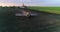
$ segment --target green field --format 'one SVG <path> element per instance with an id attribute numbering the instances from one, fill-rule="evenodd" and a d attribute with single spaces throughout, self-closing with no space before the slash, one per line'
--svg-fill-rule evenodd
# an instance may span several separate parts
<path id="1" fill-rule="evenodd" d="M 45 7 L 33 6 L 28 7 L 31 9 L 42 11 L 45 12 L 53 13 L 60 14 L 60 7 Z"/>
<path id="2" fill-rule="evenodd" d="M 27 9 L 33 9 L 34 10 L 46 12 L 53 13 L 60 14 L 60 7 L 43 7 L 35 6 L 31 6 Z M 21 8 L 17 7 L 18 8 L 14 7 L 0 7 L 0 11 L 3 12 L 1 11 L 5 12 L 11 10 L 11 11 L 14 10 L 19 10 Z"/>

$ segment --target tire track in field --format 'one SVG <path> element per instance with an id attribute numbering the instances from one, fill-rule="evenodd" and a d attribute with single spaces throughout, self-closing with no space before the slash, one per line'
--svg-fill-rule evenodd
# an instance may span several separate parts
<path id="1" fill-rule="evenodd" d="M 18 32 L 50 32 L 57 31 L 56 26 L 60 24 L 57 23 L 60 21 L 59 18 L 60 20 L 60 15 L 52 14 L 43 12 L 39 12 L 33 11 L 39 14 L 37 17 L 31 17 L 31 19 L 27 19 L 25 18 L 24 20 L 24 17 L 16 17 L 17 22 Z M 59 16 L 59 17 L 58 18 L 58 16 Z"/>

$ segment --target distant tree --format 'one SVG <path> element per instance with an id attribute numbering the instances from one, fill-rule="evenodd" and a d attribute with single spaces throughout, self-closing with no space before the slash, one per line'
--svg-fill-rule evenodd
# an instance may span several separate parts
<path id="1" fill-rule="evenodd" d="M 0 7 L 2 7 L 1 5 Z"/>

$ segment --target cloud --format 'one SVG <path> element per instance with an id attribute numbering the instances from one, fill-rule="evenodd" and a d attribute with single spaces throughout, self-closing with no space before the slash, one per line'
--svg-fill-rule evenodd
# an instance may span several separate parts
<path id="1" fill-rule="evenodd" d="M 0 6 L 21 6 L 23 4 L 19 4 L 9 3 L 0 3 Z"/>
<path id="2" fill-rule="evenodd" d="M 22 2 L 28 2 L 32 0 L 30 0 L 19 0 Z"/>
<path id="3" fill-rule="evenodd" d="M 14 6 L 16 4 L 10 3 L 0 3 L 0 6 Z"/>
<path id="4" fill-rule="evenodd" d="M 51 6 L 55 5 L 56 6 L 60 5 L 60 0 L 0 0 L 0 6 L 14 6 L 12 5 L 17 6 L 21 6 L 24 2 L 25 5 L 32 6 L 40 6 L 38 5 L 43 6 Z"/>
<path id="5" fill-rule="evenodd" d="M 0 6 L 22 6 L 22 3 L 18 4 L 12 3 L 0 3 Z M 24 4 L 28 6 L 30 5 L 31 7 L 31 4 Z"/>

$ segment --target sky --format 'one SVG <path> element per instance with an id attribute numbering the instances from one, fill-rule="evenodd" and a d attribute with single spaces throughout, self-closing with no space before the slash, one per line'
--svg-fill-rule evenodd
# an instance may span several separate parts
<path id="1" fill-rule="evenodd" d="M 60 6 L 60 0 L 0 0 L 0 6 L 21 6 L 23 3 L 28 6 Z"/>

